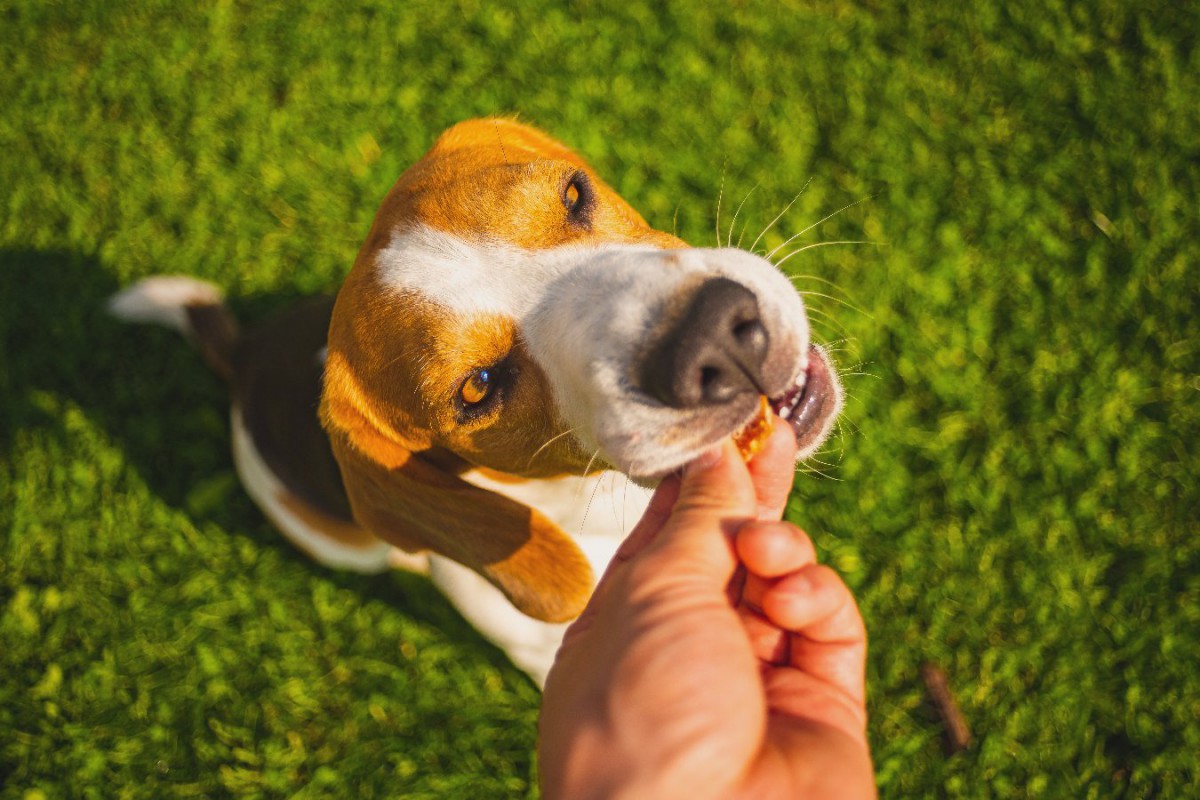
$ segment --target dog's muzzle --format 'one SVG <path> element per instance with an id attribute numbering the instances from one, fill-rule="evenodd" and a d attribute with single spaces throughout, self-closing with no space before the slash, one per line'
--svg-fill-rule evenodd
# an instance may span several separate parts
<path id="1" fill-rule="evenodd" d="M 707 280 L 694 295 L 677 321 L 654 344 L 642 362 L 641 390 L 670 408 L 687 409 L 727 403 L 740 393 L 764 394 L 764 364 L 770 342 L 754 294 L 741 285 L 723 276 Z"/>
<path id="2" fill-rule="evenodd" d="M 688 410 L 728 404 L 745 395 L 766 395 L 774 412 L 791 425 L 802 451 L 824 436 L 826 424 L 838 401 L 830 360 L 820 347 L 809 345 L 807 365 L 783 391 L 768 389 L 772 382 L 764 372 L 771 340 L 754 294 L 736 281 L 721 276 L 705 280 L 670 326 L 653 342 L 642 360 L 639 379 L 641 391 L 669 408 Z"/>

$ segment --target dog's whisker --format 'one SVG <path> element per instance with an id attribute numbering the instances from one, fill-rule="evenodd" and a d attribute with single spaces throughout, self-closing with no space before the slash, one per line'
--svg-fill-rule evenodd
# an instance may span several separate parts
<path id="1" fill-rule="evenodd" d="M 810 322 L 814 331 L 834 333 L 837 334 L 845 334 L 848 330 L 842 321 L 835 317 L 821 310 L 810 307 L 807 309 Z M 835 349 L 831 349 L 827 347 L 826 350 L 831 356 L 842 351 Z"/>
<path id="2" fill-rule="evenodd" d="M 574 432 L 576 428 L 570 428 L 552 437 L 534 451 L 527 464 L 527 469 L 533 466 L 533 463 L 539 454 L 556 441 L 561 438 Z"/>
<path id="3" fill-rule="evenodd" d="M 847 359 L 848 363 L 838 364 L 836 368 L 838 376 L 848 374 L 865 375 L 869 375 L 873 377 L 880 377 L 868 371 L 868 368 L 873 366 L 873 362 L 869 362 L 858 360 L 851 362 Z M 827 346 L 824 350 L 831 355 L 838 354 L 850 354 L 852 351 L 848 348 L 831 348 Z"/>
<path id="4" fill-rule="evenodd" d="M 620 529 L 623 537 L 627 533 L 626 522 L 627 498 L 628 489 L 631 482 L 629 476 L 624 476 L 624 484 L 622 488 L 621 504 L 620 509 Z"/>
<path id="5" fill-rule="evenodd" d="M 756 238 L 749 249 L 750 252 L 754 252 L 759 242 L 791 208 L 812 182 L 812 178 L 810 178 L 801 189 L 788 203 L 784 208 L 760 233 Z"/>
<path id="6" fill-rule="evenodd" d="M 809 280 L 825 284 L 832 289 L 849 294 L 841 285 L 836 282 L 816 275 L 805 274 L 788 275 L 788 278 L 793 284 L 797 284 L 803 280 Z"/>
<path id="7" fill-rule="evenodd" d="M 580 523 L 579 530 L 580 536 L 586 528 L 587 519 L 596 496 L 600 487 L 603 482 L 603 474 L 595 481 L 595 485 L 586 505 Z M 600 452 L 597 450 L 597 454 Z"/>
<path id="8" fill-rule="evenodd" d="M 837 422 L 834 426 L 834 434 L 837 443 L 838 461 L 839 466 L 843 463 L 849 450 L 847 442 L 848 435 L 846 427 Z"/>
<path id="9" fill-rule="evenodd" d="M 815 475 L 828 480 L 839 482 L 843 482 L 843 479 L 838 478 L 828 474 L 814 467 L 809 466 L 807 461 L 797 470 L 809 475 Z"/>
<path id="10" fill-rule="evenodd" d="M 610 510 L 614 523 L 618 525 L 618 530 L 622 530 L 623 518 L 622 510 L 618 507 L 619 499 L 615 487 L 620 476 L 620 473 L 609 471 L 609 477 L 610 489 L 608 493 L 610 504 Z"/>
<path id="11" fill-rule="evenodd" d="M 629 530 L 628 526 L 629 522 L 628 515 L 629 510 L 628 501 L 629 490 L 632 484 L 635 491 L 642 491 L 629 476 L 619 470 L 612 471 L 614 486 L 617 480 L 622 480 L 622 485 L 619 500 L 615 489 L 611 494 L 612 501 L 619 504 L 619 513 L 614 513 L 614 519 L 620 523 L 619 531 L 622 537 L 626 535 Z M 650 495 L 644 494 L 647 500 Z"/>
<path id="12" fill-rule="evenodd" d="M 834 241 L 826 241 L 810 244 L 796 249 L 788 253 L 782 258 L 775 262 L 776 267 L 782 269 L 782 265 L 796 255 L 810 249 L 838 245 L 857 245 L 855 244 L 872 245 L 877 247 L 884 246 L 879 243 L 867 240 L 838 240 Z"/>
<path id="13" fill-rule="evenodd" d="M 739 214 L 749 197 L 758 189 L 761 184 L 756 184 L 743 198 L 737 207 L 734 215 L 729 227 L 725 246 L 730 248 L 732 241 L 732 233 L 737 221 Z M 739 237 L 739 248 L 741 239 Z"/>
<path id="14" fill-rule="evenodd" d="M 792 236 L 779 245 L 768 253 L 765 257 L 769 260 L 782 249 L 801 236 L 841 213 L 873 198 L 875 195 L 862 198 L 835 211 Z"/>
<path id="15" fill-rule="evenodd" d="M 833 465 L 825 459 L 829 454 L 830 449 L 828 443 L 825 443 L 815 452 L 803 460 L 803 465 L 818 465 L 826 467 L 832 467 Z"/>
<path id="16" fill-rule="evenodd" d="M 835 424 L 835 428 L 843 437 L 845 434 L 845 430 L 849 430 L 853 434 L 858 435 L 862 435 L 862 428 L 851 421 L 841 418 Z"/>
<path id="17" fill-rule="evenodd" d="M 836 347 L 828 345 L 824 345 L 822 346 L 826 353 L 832 357 L 840 356 L 844 354 L 848 354 L 852 352 L 849 347 Z M 836 364 L 837 358 L 833 358 Z M 839 367 L 840 370 L 843 367 Z"/>
<path id="18" fill-rule="evenodd" d="M 871 313 L 847 300 L 835 296 L 817 292 L 800 291 L 797 293 L 806 299 L 810 297 L 817 297 L 835 302 L 846 308 L 861 314 L 869 319 L 875 319 Z"/>
<path id="19" fill-rule="evenodd" d="M 720 221 L 724 187 L 725 183 L 726 169 L 728 162 L 727 157 L 722 168 L 722 174 L 719 189 L 716 211 L 715 227 L 716 241 L 716 247 L 720 249 L 721 245 Z"/>
<path id="20" fill-rule="evenodd" d="M 827 353 L 831 355 L 842 353 L 850 352 L 849 343 L 858 341 L 854 337 L 844 336 L 843 337 L 832 339 L 823 342 L 818 342 Z M 810 312 L 814 310 L 820 313 L 828 315 L 824 312 L 818 309 L 809 308 Z"/>
<path id="21" fill-rule="evenodd" d="M 825 324 L 835 329 L 835 332 L 845 334 L 847 330 L 841 320 L 825 311 L 806 304 L 806 310 L 809 318 L 815 321 L 821 321 Z M 836 352 L 831 349 L 830 352 Z"/>
<path id="22" fill-rule="evenodd" d="M 869 240 L 826 240 L 801 246 L 787 253 L 777 261 L 772 262 L 778 267 L 795 255 L 814 248 L 838 245 L 864 245 L 883 246 L 881 243 Z M 772 258 L 775 254 L 773 250 Z"/>
<path id="23" fill-rule="evenodd" d="M 839 466 L 844 462 L 847 452 L 844 429 L 837 428 L 835 423 L 835 433 L 837 437 L 832 444 L 834 445 L 830 450 L 830 454 L 837 457 L 833 464 L 835 468 Z"/>
<path id="24" fill-rule="evenodd" d="M 844 457 L 846 450 L 846 438 L 847 436 L 846 427 L 835 421 L 834 430 L 834 435 L 837 437 L 838 445 Z"/>
<path id="25" fill-rule="evenodd" d="M 739 234 L 739 238 L 738 242 L 736 246 L 738 249 L 742 249 L 742 244 L 744 237 L 749 225 L 748 221 L 743 226 Z"/>
<path id="26" fill-rule="evenodd" d="M 866 363 L 862 363 L 853 367 L 856 371 L 852 373 L 857 376 L 866 377 L 870 377 L 877 380 L 882 380 L 882 376 L 867 369 L 872 364 Z"/>
<path id="27" fill-rule="evenodd" d="M 587 464 L 584 470 L 582 477 L 586 479 L 590 472 L 592 466 L 595 461 L 601 452 L 598 447 L 592 455 Z"/>

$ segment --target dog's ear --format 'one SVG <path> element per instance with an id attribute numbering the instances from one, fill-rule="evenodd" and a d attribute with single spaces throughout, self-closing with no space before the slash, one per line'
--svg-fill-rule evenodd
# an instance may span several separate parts
<path id="1" fill-rule="evenodd" d="M 590 563 L 570 537 L 537 511 L 496 493 L 469 484 L 431 458 L 432 453 L 417 453 L 362 426 L 352 430 L 330 427 L 330 439 L 356 520 L 381 538 L 409 552 L 430 550 L 470 567 L 499 588 L 521 612 L 545 622 L 565 622 L 580 615 L 594 587 Z"/>

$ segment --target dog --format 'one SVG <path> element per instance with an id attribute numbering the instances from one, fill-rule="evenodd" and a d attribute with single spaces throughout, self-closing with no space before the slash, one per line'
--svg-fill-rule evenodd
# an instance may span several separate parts
<path id="1" fill-rule="evenodd" d="M 445 132 L 388 192 L 337 298 L 312 298 L 243 334 L 215 287 L 186 277 L 151 277 L 113 296 L 109 309 L 122 320 L 165 323 L 185 333 L 232 389 L 232 456 L 246 490 L 277 528 L 319 563 L 367 573 L 402 567 L 424 571 L 465 617 L 540 685 L 549 669 L 567 623 L 582 611 L 599 576 L 649 499 L 648 487 L 752 422 L 765 402 L 794 429 L 804 459 L 827 438 L 842 405 L 842 391 L 829 355 L 812 343 L 803 301 L 788 279 L 765 259 L 740 249 L 693 249 L 674 236 L 652 228 L 572 150 L 541 131 L 511 119 L 463 121 Z"/>

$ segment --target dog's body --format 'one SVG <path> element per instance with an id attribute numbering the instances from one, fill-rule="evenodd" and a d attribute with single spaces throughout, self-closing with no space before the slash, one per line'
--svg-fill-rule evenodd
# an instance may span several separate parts
<path id="1" fill-rule="evenodd" d="M 554 658 L 564 624 L 579 613 L 620 541 L 645 508 L 649 486 L 753 420 L 762 395 L 794 427 L 804 456 L 820 445 L 840 407 L 841 392 L 824 352 L 810 346 L 803 304 L 789 282 L 765 260 L 742 251 L 687 249 L 683 242 L 651 228 L 573 153 L 540 132 L 507 120 L 478 120 L 457 125 L 396 182 L 336 300 L 314 299 L 243 336 L 211 287 L 186 278 L 149 279 L 114 298 L 113 311 L 126 319 L 166 322 L 188 333 L 233 388 L 233 449 L 238 472 L 254 500 L 291 540 L 323 564 L 369 572 L 399 565 L 425 569 L 466 618 L 540 683 Z"/>

